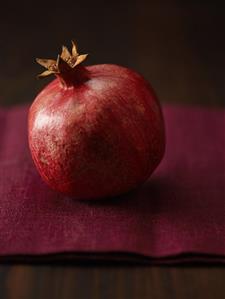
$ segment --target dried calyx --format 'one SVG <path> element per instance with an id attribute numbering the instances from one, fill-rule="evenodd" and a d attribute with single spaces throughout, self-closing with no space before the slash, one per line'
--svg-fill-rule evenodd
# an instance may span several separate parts
<path id="1" fill-rule="evenodd" d="M 58 75 L 63 77 L 63 74 L 69 73 L 72 71 L 87 58 L 88 54 L 84 54 L 80 55 L 78 54 L 76 45 L 74 41 L 72 41 L 72 52 L 71 54 L 67 47 L 63 46 L 62 49 L 61 55 L 58 55 L 57 60 L 36 58 L 37 63 L 38 63 L 47 69 L 47 70 L 42 73 L 38 76 L 38 78 L 42 78 L 48 76 L 52 74 Z"/>

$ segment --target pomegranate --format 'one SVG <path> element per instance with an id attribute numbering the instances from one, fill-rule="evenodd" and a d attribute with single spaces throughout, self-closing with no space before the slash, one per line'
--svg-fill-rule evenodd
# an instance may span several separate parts
<path id="1" fill-rule="evenodd" d="M 86 59 L 87 54 L 79 55 L 75 43 L 72 41 L 72 52 L 63 46 L 61 55 L 56 60 L 46 59 L 37 59 L 37 62 L 47 69 L 38 77 L 44 77 L 53 74 L 57 77 L 39 93 L 30 108 L 28 124 L 29 146 L 33 160 L 42 178 L 51 188 L 68 196 L 78 199 L 95 199 L 118 195 L 134 188 L 146 181 L 160 162 L 164 153 L 165 143 L 164 124 L 160 105 L 150 84 L 141 76 L 132 70 L 118 65 L 104 64 L 89 66 L 80 65 Z"/>

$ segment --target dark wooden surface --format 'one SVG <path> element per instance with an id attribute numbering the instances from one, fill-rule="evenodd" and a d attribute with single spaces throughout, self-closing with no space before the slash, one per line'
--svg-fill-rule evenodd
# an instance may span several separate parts
<path id="1" fill-rule="evenodd" d="M 89 64 L 102 63 L 117 63 L 136 69 L 151 81 L 162 102 L 188 103 L 200 105 L 224 106 L 224 6 L 223 1 L 145 1 L 138 1 L 68 1 L 61 4 L 46 2 L 23 2 L 1 5 L 0 36 L 0 105 L 7 105 L 31 102 L 36 94 L 47 81 L 36 82 L 35 76 L 41 69 L 33 62 L 35 56 L 48 57 L 55 57 L 62 43 L 68 43 L 71 38 L 76 38 L 82 51 L 90 53 Z M 218 266 L 175 266 L 171 267 L 112 265 L 43 265 L 1 264 L 0 269 L 0 299 L 57 298 L 108 298 L 140 299 L 151 298 L 222 298 L 225 293 L 225 268 Z"/>
<path id="2" fill-rule="evenodd" d="M 1 281 L 0 288 L 0 292 L 1 298 L 12 299 L 16 298 L 20 299 L 24 298 L 28 299 L 60 299 L 64 298 L 69 299 L 93 299 L 103 298 L 106 299 L 148 299 L 152 298 L 157 299 L 165 298 L 172 299 L 188 299 L 193 298 L 216 299 L 223 298 L 225 290 L 224 284 L 225 274 L 225 269 L 217 267 L 156 267 L 98 266 L 32 266 L 16 265 L 18 266 L 5 266 L 0 268 L 0 277 Z"/>

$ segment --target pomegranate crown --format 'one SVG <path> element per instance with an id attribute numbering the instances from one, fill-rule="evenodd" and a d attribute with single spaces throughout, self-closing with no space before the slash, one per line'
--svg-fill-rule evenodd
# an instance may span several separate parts
<path id="1" fill-rule="evenodd" d="M 36 58 L 36 62 L 47 69 L 47 70 L 38 75 L 38 78 L 43 78 L 52 74 L 58 74 L 62 73 L 67 72 L 73 69 L 78 65 L 80 64 L 87 58 L 88 54 L 83 54 L 79 55 L 77 49 L 77 47 L 74 41 L 72 41 L 72 50 L 71 54 L 67 47 L 63 46 L 62 45 L 62 50 L 61 55 L 57 55 L 57 60 Z"/>

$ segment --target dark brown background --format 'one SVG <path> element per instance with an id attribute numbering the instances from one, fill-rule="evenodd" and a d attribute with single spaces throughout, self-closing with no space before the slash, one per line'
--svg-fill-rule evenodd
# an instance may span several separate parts
<path id="1" fill-rule="evenodd" d="M 23 2 L 1 5 L 0 36 L 0 105 L 31 102 L 37 93 L 49 80 L 37 81 L 35 77 L 42 69 L 34 62 L 34 57 L 55 58 L 62 44 L 70 45 L 70 38 L 76 38 L 80 51 L 91 54 L 86 64 L 107 63 L 115 63 L 130 67 L 138 71 L 151 81 L 161 101 L 174 103 L 219 106 L 224 106 L 224 1 L 180 1 L 176 0 L 160 1 L 68 1 L 57 2 Z M 218 266 L 145 267 L 141 266 L 114 265 L 22 265 L 9 264 L 0 266 L 0 298 L 27 298 L 114 298 L 137 299 L 154 298 L 222 298 L 225 291 L 225 269 Z"/>

